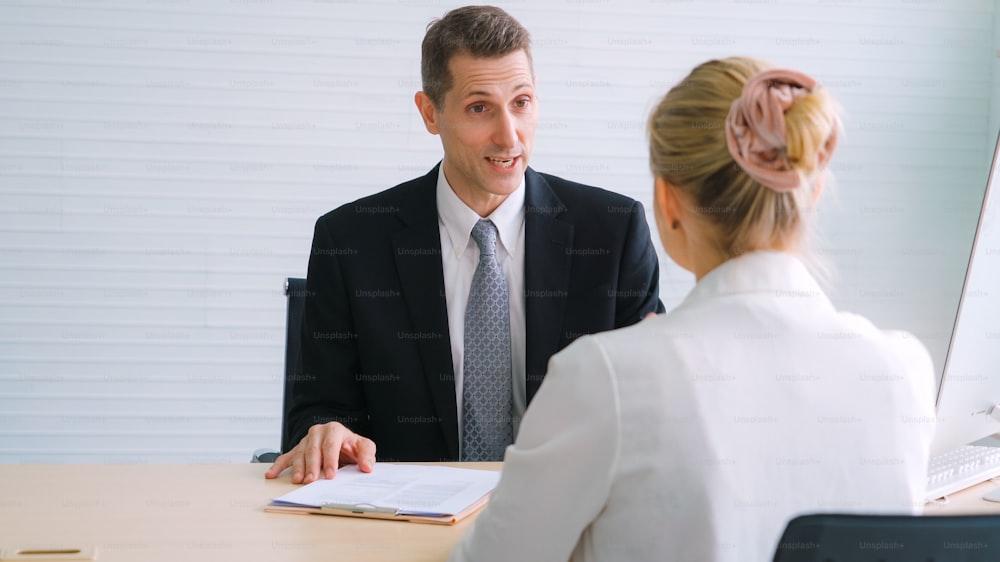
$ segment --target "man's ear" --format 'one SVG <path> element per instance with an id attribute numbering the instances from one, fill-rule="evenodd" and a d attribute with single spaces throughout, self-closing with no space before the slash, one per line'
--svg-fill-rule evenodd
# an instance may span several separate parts
<path id="1" fill-rule="evenodd" d="M 673 228 L 674 223 L 681 223 L 683 219 L 681 205 L 678 197 L 677 188 L 662 177 L 656 177 L 654 187 L 654 203 L 656 212 L 664 222 L 662 223 L 668 228 Z"/>
<path id="2" fill-rule="evenodd" d="M 422 90 L 415 93 L 414 102 L 424 122 L 426 130 L 430 133 L 436 135 L 440 132 L 437 122 L 437 108 L 431 99 Z"/>

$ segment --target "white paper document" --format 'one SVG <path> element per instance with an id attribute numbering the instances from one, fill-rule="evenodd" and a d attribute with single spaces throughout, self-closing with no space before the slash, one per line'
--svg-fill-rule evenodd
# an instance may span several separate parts
<path id="1" fill-rule="evenodd" d="M 346 508 L 351 506 L 380 508 L 394 512 L 399 515 L 442 517 L 458 515 L 490 493 L 497 485 L 501 473 L 495 471 L 464 469 L 440 466 L 405 465 L 376 463 L 372 473 L 363 473 L 354 464 L 340 469 L 333 480 L 320 479 L 275 499 L 271 505 L 319 508 L 323 506 Z"/>

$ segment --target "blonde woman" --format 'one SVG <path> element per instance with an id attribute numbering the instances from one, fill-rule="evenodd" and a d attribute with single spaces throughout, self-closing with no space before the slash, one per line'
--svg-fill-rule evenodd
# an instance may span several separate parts
<path id="1" fill-rule="evenodd" d="M 732 58 L 703 63 L 666 94 L 649 119 L 650 159 L 655 182 L 655 212 L 661 240 L 671 258 L 698 278 L 695 288 L 675 310 L 632 327 L 582 338 L 551 359 L 547 378 L 524 418 L 515 443 L 507 449 L 502 478 L 491 502 L 453 554 L 452 560 L 603 560 L 770 561 L 784 524 L 795 515 L 807 512 L 914 513 L 923 497 L 933 418 L 933 368 L 925 348 L 910 335 L 880 331 L 862 317 L 837 311 L 803 263 L 807 234 L 841 128 L 831 96 L 809 76 L 792 70 L 770 69 L 754 59 Z"/>

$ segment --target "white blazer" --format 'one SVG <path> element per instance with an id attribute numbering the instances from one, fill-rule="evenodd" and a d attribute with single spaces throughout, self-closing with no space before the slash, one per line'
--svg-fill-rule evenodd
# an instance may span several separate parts
<path id="1" fill-rule="evenodd" d="M 453 561 L 662 560 L 695 561 L 770 561 L 785 523 L 795 515 L 816 512 L 916 513 L 922 505 L 934 415 L 932 361 L 923 346 L 909 334 L 881 332 L 861 316 L 837 312 L 803 264 L 789 253 L 757 252 L 727 261 L 702 278 L 678 309 L 628 328 L 582 338 L 551 359 L 546 379 L 526 413 L 515 443 L 507 449 L 502 476 L 494 497 L 451 556 Z"/>

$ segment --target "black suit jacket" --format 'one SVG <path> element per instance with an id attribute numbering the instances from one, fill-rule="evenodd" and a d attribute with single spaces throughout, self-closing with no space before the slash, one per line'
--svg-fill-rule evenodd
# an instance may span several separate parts
<path id="1" fill-rule="evenodd" d="M 376 442 L 379 460 L 457 460 L 459 448 L 455 381 L 447 317 L 436 197 L 437 167 L 424 176 L 343 206 L 321 217 L 316 223 L 308 273 L 302 336 L 302 372 L 293 375 L 288 420 L 293 443 L 298 443 L 312 425 L 336 420 Z M 543 380 L 550 357 L 580 336 L 635 324 L 649 312 L 664 310 L 658 298 L 658 263 L 641 204 L 622 195 L 527 169 L 525 181 L 525 263 L 526 389 L 529 402 Z"/>

